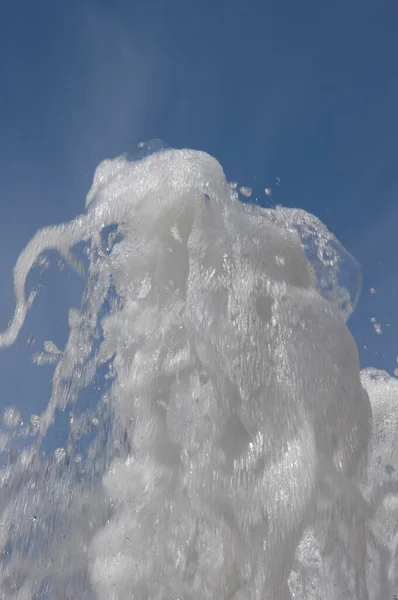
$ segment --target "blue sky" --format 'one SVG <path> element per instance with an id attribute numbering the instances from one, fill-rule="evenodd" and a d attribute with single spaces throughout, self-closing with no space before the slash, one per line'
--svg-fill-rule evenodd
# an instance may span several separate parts
<path id="1" fill-rule="evenodd" d="M 396 271 L 398 208 L 397 150 L 398 130 L 398 2 L 386 0 L 302 0 L 202 0 L 82 0 L 29 2 L 4 3 L 0 23 L 0 328 L 4 329 L 13 312 L 12 267 L 22 247 L 40 226 L 71 219 L 82 210 L 95 167 L 103 158 L 134 151 L 139 141 L 160 137 L 171 146 L 204 149 L 219 159 L 229 178 L 250 186 L 263 199 L 265 186 L 273 188 L 273 202 L 303 208 L 319 216 L 364 266 L 364 286 L 361 303 L 349 324 L 359 345 L 362 364 L 394 370 L 396 353 L 398 276 Z M 3 396 L 0 407 L 14 402 L 29 405 L 28 413 L 41 409 L 47 402 L 51 369 L 32 367 L 27 339 L 33 331 L 38 339 L 34 351 L 48 337 L 62 344 L 66 329 L 67 308 L 78 300 L 81 283 L 53 268 L 44 277 L 45 289 L 32 312 L 15 348 L 0 352 L 0 362 Z M 382 324 L 383 335 L 377 336 L 370 321 L 373 316 Z M 34 286 L 37 273 L 28 280 Z"/>

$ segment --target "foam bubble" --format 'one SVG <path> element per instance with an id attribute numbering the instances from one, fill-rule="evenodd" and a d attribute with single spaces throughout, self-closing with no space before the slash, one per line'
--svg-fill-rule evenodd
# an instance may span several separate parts
<path id="1" fill-rule="evenodd" d="M 1 562 L 0 597 L 14 598 L 183 599 L 285 600 L 318 598 L 372 600 L 391 597 L 395 574 L 396 534 L 385 533 L 393 522 L 397 462 L 390 405 L 395 392 L 391 382 L 365 374 L 361 383 L 356 345 L 345 324 L 355 306 L 360 288 L 360 267 L 319 220 L 301 210 L 264 208 L 239 202 L 237 186 L 228 183 L 218 162 L 204 152 L 161 150 L 134 162 L 125 157 L 105 161 L 97 168 L 84 213 L 69 223 L 39 231 L 19 257 L 14 273 L 16 311 L 8 330 L 0 335 L 1 347 L 14 343 L 34 297 L 25 297 L 25 281 L 30 269 L 47 250 L 54 249 L 81 271 L 73 250 L 80 241 L 86 244 L 88 262 L 87 283 L 80 308 L 69 311 L 69 338 L 63 350 L 46 341 L 46 361 L 56 360 L 51 398 L 43 414 L 33 416 L 26 435 L 35 431 L 33 446 L 16 454 L 1 471 L 2 510 L 0 540 L 4 558 Z M 69 411 L 69 438 L 66 444 L 44 459 L 47 432 L 58 410 Z M 83 395 L 103 377 L 96 405 L 85 408 Z M 386 464 L 376 469 L 375 452 L 381 452 Z M 368 392 L 379 412 L 372 418 Z M 377 436 L 380 429 L 391 432 L 381 442 Z M 380 480 L 389 493 L 379 496 Z M 388 403 L 383 401 L 386 388 L 391 389 Z M 11 436 L 4 443 L 10 457 Z"/>

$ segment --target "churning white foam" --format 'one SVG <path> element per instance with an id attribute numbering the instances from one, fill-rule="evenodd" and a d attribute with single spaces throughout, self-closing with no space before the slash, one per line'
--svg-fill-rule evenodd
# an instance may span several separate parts
<path id="1" fill-rule="evenodd" d="M 16 311 L 7 331 L 0 335 L 1 347 L 14 343 L 34 297 L 24 298 L 27 274 L 47 250 L 56 250 L 81 272 L 83 267 L 72 252 L 83 241 L 87 257 L 87 283 L 80 307 L 69 310 L 69 340 L 61 351 L 48 340 L 41 361 L 56 361 L 51 398 L 45 411 L 20 428 L 18 435 L 34 436 L 34 443 L 9 451 L 18 421 L 18 409 L 7 409 L 8 429 L 0 431 L 2 447 L 0 549 L 0 598 L 12 600 L 38 599 L 159 600 L 305 600 L 390 600 L 397 585 L 398 511 L 397 449 L 398 383 L 385 373 L 369 370 L 360 375 L 356 345 L 345 324 L 357 300 L 361 279 L 355 262 L 320 221 L 301 210 L 265 209 L 240 202 L 236 186 L 228 184 L 218 161 L 203 152 L 167 150 L 134 162 L 122 157 L 99 165 L 86 204 L 86 212 L 69 223 L 40 230 L 20 255 L 14 271 Z M 47 433 L 59 409 L 69 414 L 69 440 L 50 458 L 41 457 Z M 83 394 L 102 378 L 97 400 L 86 407 Z"/>

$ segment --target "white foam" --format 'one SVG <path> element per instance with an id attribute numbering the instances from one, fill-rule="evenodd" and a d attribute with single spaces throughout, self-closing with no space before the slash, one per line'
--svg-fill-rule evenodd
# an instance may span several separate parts
<path id="1" fill-rule="evenodd" d="M 30 269 L 47 249 L 56 249 L 79 270 L 83 268 L 73 255 L 73 246 L 84 241 L 88 249 L 87 285 L 80 310 L 70 310 L 68 343 L 62 351 L 46 341 L 47 360 L 56 360 L 52 395 L 45 411 L 25 430 L 38 441 L 28 450 L 23 450 L 2 470 L 0 543 L 6 552 L 1 568 L 0 598 L 23 598 L 172 599 L 279 600 L 313 598 L 372 600 L 391 597 L 396 570 L 390 556 L 396 552 L 396 530 L 391 534 L 397 495 L 396 416 L 392 418 L 397 390 L 391 382 L 363 373 L 363 384 L 372 399 L 374 415 L 360 379 L 356 346 L 345 324 L 357 301 L 361 277 L 356 263 L 317 219 L 302 211 L 277 208 L 270 211 L 239 202 L 236 186 L 228 184 L 218 161 L 203 152 L 167 150 L 135 162 L 121 158 L 100 164 L 87 198 L 86 213 L 70 223 L 40 231 L 22 252 L 14 271 L 17 310 L 8 330 L 0 336 L 0 346 L 14 343 L 33 298 L 25 299 L 25 280 Z M 71 408 L 69 441 L 47 463 L 40 456 L 57 409 Z M 104 391 L 95 408 L 75 410 L 84 391 L 105 368 Z M 368 445 L 373 435 L 374 448 L 366 481 Z M 386 462 L 381 473 L 374 461 L 378 451 Z M 93 440 L 79 443 L 94 426 Z M 387 432 L 383 442 L 377 437 L 379 431 Z M 377 493 L 388 488 L 388 498 Z"/>

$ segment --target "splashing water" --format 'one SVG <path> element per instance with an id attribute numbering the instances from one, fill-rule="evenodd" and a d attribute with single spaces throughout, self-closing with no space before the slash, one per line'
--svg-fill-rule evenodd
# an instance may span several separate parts
<path id="1" fill-rule="evenodd" d="M 14 343 L 34 297 L 25 298 L 25 278 L 44 252 L 54 249 L 81 271 L 72 249 L 79 243 L 85 243 L 88 261 L 87 283 L 80 309 L 69 310 L 69 338 L 63 350 L 46 341 L 47 354 L 56 364 L 48 407 L 20 429 L 36 441 L 11 452 L 14 421 L 18 421 L 18 409 L 10 407 L 6 415 L 8 427 L 0 431 L 2 458 L 0 477 L 0 599 L 192 600 L 305 600 L 379 600 L 392 598 L 397 585 L 398 517 L 397 381 L 381 371 L 367 370 L 360 376 L 356 346 L 345 324 L 355 305 L 360 288 L 360 269 L 319 220 L 300 210 L 266 209 L 239 202 L 236 187 L 227 183 L 218 161 L 203 152 L 164 150 L 133 162 L 124 157 L 103 162 L 97 169 L 84 214 L 67 224 L 40 230 L 19 257 L 14 274 L 16 311 L 7 331 L 0 335 L 1 347 Z M 69 439 L 51 458 L 41 456 L 47 434 L 58 410 L 70 410 Z M 93 407 L 84 406 L 84 393 L 97 377 L 103 377 L 102 394 Z"/>

